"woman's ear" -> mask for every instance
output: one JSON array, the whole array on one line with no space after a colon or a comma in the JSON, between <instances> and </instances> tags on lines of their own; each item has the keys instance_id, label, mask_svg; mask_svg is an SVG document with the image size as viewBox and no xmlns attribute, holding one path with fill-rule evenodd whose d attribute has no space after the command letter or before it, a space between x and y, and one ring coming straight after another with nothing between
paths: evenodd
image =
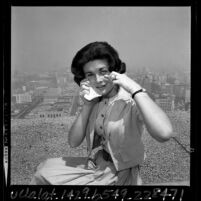
<instances>
[{"instance_id":1,"label":"woman's ear","mask_svg":"<svg viewBox=\"0 0 201 201\"><path fill-rule=\"evenodd\" d=\"M119 73L122 74L126 72L126 64L123 62L122 61L119 71Z\"/></svg>"}]
</instances>

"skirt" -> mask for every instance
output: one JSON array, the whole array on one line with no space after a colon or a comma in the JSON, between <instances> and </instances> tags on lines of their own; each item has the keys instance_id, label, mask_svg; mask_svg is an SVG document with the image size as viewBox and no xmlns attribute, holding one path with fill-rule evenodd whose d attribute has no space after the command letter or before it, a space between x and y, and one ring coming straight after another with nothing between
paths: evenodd
<instances>
[{"instance_id":1,"label":"skirt","mask_svg":"<svg viewBox=\"0 0 201 201\"><path fill-rule=\"evenodd\" d=\"M141 185L142 183L139 173L140 167L138 166L119 171L116 170L114 165L110 157L106 156L104 151L100 150L96 155L94 159L89 158L85 157L66 157L54 158L48 159L40 164L37 168L37 170L31 181L30 185Z\"/></svg>"}]
</instances>

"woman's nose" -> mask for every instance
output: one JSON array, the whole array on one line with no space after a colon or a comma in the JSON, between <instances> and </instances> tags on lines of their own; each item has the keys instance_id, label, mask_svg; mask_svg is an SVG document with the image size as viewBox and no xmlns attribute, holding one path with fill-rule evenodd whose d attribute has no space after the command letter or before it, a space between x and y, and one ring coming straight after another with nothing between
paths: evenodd
<instances>
[{"instance_id":1,"label":"woman's nose","mask_svg":"<svg viewBox=\"0 0 201 201\"><path fill-rule=\"evenodd\" d=\"M100 82L103 81L103 76L97 74L96 77L96 82Z\"/></svg>"}]
</instances>

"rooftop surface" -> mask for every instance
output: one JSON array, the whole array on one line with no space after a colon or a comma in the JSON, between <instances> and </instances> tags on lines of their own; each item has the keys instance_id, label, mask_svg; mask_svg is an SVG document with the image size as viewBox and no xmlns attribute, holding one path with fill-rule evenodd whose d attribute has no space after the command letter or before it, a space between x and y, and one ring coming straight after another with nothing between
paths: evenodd
<instances>
[{"instance_id":1,"label":"rooftop surface","mask_svg":"<svg viewBox=\"0 0 201 201\"><path fill-rule=\"evenodd\" d=\"M70 117L64 117L53 119L16 119L12 120L11 125L11 185L28 185L39 163L48 158L67 156L86 156L86 140L77 148L71 148L68 144L68 131L75 118L74 116ZM171 139L164 143L160 143L155 140L146 132L142 137L145 146L146 158L141 170L141 174L144 185L151 185L161 183L178 182L185 185L190 179L190 152L189 154L190 146L190 113L183 111L175 111L168 114L172 122L174 130L176 133L176 139Z\"/></svg>"}]
</instances>

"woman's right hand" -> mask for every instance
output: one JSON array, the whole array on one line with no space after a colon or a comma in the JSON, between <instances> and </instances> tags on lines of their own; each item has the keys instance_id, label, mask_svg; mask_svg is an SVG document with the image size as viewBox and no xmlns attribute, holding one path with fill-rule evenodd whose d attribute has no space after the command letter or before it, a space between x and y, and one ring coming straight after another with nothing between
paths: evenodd
<instances>
[{"instance_id":1,"label":"woman's right hand","mask_svg":"<svg viewBox=\"0 0 201 201\"><path fill-rule=\"evenodd\" d=\"M84 105L91 106L92 106L96 103L97 103L99 99L98 97L93 99L90 101L89 101L85 98L83 97L87 94L89 94L90 90L90 82L86 79L85 79L81 81L80 86L80 96L84 103Z\"/></svg>"}]
</instances>

